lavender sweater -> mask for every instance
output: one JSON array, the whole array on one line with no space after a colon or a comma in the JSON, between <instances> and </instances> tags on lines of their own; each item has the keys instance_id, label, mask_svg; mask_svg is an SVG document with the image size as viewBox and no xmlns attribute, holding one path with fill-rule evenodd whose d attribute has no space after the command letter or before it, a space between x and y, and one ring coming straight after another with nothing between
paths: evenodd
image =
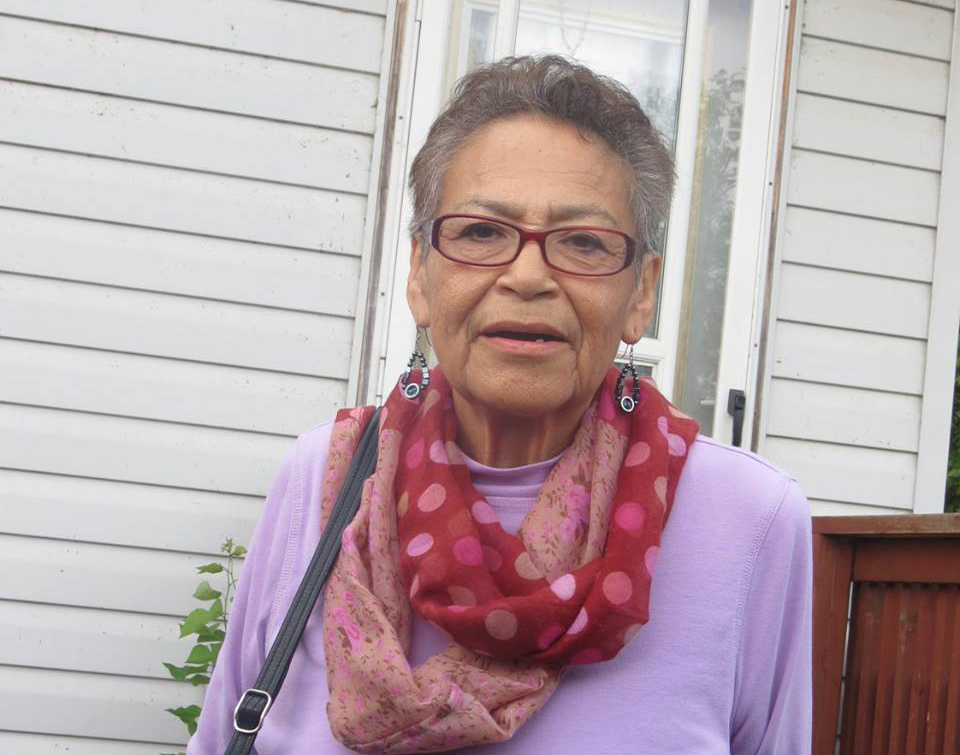
<instances>
[{"instance_id":1,"label":"lavender sweater","mask_svg":"<svg viewBox=\"0 0 960 755\"><path fill-rule=\"evenodd\" d=\"M539 752L578 755L723 755L809 755L811 748L811 624L812 563L810 506L794 479L758 456L700 436L692 446L677 489L674 507L664 530L650 598L650 621L612 662L571 667L548 704L508 742L460 751L510 755ZM250 547L231 614L230 628L206 695L198 730L187 747L187 755L221 755L232 733L232 711L243 690L252 686L319 540L318 505L332 422L305 431L292 445L271 488ZM321 755L350 752L332 737L324 710L328 699L321 628L322 613L318 608L311 617L284 684L258 736L255 751L261 755ZM493 469L468 459L473 481L498 513L506 530L515 533L556 459L513 469ZM447 646L445 635L415 615L410 660L415 664Z\"/></svg>"}]
</instances>

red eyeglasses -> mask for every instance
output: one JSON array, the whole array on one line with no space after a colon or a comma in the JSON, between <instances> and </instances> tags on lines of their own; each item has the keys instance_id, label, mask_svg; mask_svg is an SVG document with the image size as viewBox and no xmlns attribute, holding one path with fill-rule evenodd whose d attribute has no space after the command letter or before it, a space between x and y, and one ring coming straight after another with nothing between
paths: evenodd
<instances>
[{"instance_id":1,"label":"red eyeglasses","mask_svg":"<svg viewBox=\"0 0 960 755\"><path fill-rule=\"evenodd\" d=\"M455 262L482 267L496 267L512 263L529 240L534 240L539 244L545 264L555 270L573 275L597 277L617 274L630 266L636 255L636 242L632 237L617 230L592 226L570 226L537 231L531 231L495 218L481 215L444 215L435 219L432 225L431 244L443 256Z\"/></svg>"}]
</instances>

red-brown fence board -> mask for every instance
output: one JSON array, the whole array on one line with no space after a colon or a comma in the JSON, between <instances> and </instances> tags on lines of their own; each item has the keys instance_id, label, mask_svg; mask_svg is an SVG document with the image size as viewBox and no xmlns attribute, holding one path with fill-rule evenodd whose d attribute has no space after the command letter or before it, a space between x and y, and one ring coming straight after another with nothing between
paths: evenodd
<instances>
[{"instance_id":1,"label":"red-brown fence board","mask_svg":"<svg viewBox=\"0 0 960 755\"><path fill-rule=\"evenodd\" d=\"M839 717L839 751L841 755L960 755L960 514L878 517L814 517L814 755L835 755ZM845 649L848 600L850 604L849 640Z\"/></svg>"}]
</instances>

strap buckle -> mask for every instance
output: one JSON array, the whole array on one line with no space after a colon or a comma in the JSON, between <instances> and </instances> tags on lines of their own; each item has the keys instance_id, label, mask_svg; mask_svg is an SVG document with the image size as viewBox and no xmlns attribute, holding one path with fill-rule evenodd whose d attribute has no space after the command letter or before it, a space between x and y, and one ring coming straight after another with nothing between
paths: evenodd
<instances>
[{"instance_id":1,"label":"strap buckle","mask_svg":"<svg viewBox=\"0 0 960 755\"><path fill-rule=\"evenodd\" d=\"M272 697L267 691L251 688L245 691L235 707L233 718L233 726L236 731L246 734L253 734L258 732L268 711L272 704ZM257 714L246 708L241 712L244 703L253 703L252 697L260 696L265 699L265 707ZM244 720L240 721L242 715Z\"/></svg>"}]
</instances>

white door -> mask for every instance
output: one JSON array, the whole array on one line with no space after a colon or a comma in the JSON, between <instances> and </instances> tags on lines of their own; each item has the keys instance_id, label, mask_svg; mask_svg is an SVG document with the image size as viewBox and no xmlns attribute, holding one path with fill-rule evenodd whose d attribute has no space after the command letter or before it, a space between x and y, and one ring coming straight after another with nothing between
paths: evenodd
<instances>
[{"instance_id":1,"label":"white door","mask_svg":"<svg viewBox=\"0 0 960 755\"><path fill-rule=\"evenodd\" d=\"M743 446L749 438L758 311L763 278L762 229L774 123L769 116L776 102L775 81L782 12L781 3L753 11L751 0L526 0L422 0L418 8L418 41L405 170L457 78L478 65L506 55L551 52L568 55L628 86L674 150L678 176L677 189L662 244L664 260L657 317L634 351L640 366L676 404L701 422L701 432L731 442L734 421L726 412L729 389L745 391ZM405 364L413 344L414 327L406 307L404 290L410 243L403 230L409 214L408 198L404 196L395 240L396 253L381 391L388 391Z\"/></svg>"}]
</instances>

